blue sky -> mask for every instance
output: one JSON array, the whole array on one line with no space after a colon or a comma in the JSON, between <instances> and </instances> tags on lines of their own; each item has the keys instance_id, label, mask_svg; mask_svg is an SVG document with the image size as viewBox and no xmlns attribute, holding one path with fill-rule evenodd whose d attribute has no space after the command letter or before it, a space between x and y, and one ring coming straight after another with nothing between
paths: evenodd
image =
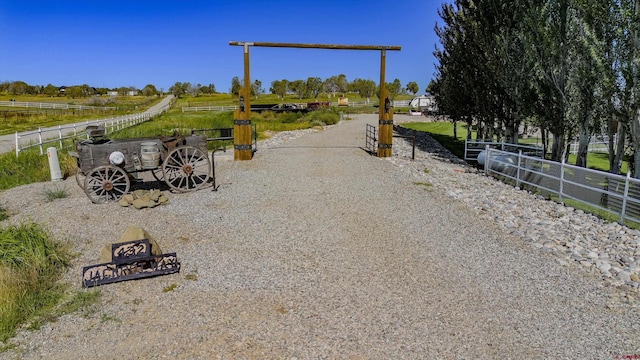
<instances>
[{"instance_id":1,"label":"blue sky","mask_svg":"<svg viewBox=\"0 0 640 360\"><path fill-rule=\"evenodd\" d=\"M290 0L170 1L102 0L62 1L0 0L0 82L21 80L33 85L88 85L98 87L134 86L141 89L149 83L166 90L177 81L205 85L213 83L219 92L228 92L233 76L243 77L243 47L229 46L229 41L402 46L402 51L387 51L386 82L398 77L404 87L408 81L416 81L422 94L435 71L433 52L437 42L434 29L441 0L352 1L348 0L324 1ZM348 82L360 78L379 81L380 51L299 49L250 47L251 81L260 80L267 91L272 80L305 80L311 76L325 79L333 75L346 74Z\"/></svg>"}]
</instances>

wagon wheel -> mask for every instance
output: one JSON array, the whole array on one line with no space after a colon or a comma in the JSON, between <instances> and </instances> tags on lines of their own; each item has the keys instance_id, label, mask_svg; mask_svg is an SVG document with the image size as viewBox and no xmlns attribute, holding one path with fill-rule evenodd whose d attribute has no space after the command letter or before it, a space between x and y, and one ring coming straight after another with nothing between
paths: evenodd
<instances>
[{"instance_id":1,"label":"wagon wheel","mask_svg":"<svg viewBox=\"0 0 640 360\"><path fill-rule=\"evenodd\" d=\"M163 182L164 180L164 176L163 172L162 167L157 167L159 168L152 169L151 171L154 178L159 182Z\"/></svg>"},{"instance_id":2,"label":"wagon wheel","mask_svg":"<svg viewBox=\"0 0 640 360\"><path fill-rule=\"evenodd\" d=\"M130 185L129 175L123 169L113 166L107 165L97 167L89 171L86 175L84 185L85 193L93 203L103 203L111 201L117 201L125 195L129 191Z\"/></svg>"},{"instance_id":3,"label":"wagon wheel","mask_svg":"<svg viewBox=\"0 0 640 360\"><path fill-rule=\"evenodd\" d=\"M170 152L164 162L162 167L164 180L172 189L179 191L193 191L198 189L204 185L209 180L211 171L211 165L206 152L191 146L183 146L175 149Z\"/></svg>"},{"instance_id":4,"label":"wagon wheel","mask_svg":"<svg viewBox=\"0 0 640 360\"><path fill-rule=\"evenodd\" d=\"M86 175L83 172L80 165L80 161L78 158L77 163L77 167L75 176L77 184L84 190L84 183Z\"/></svg>"},{"instance_id":5,"label":"wagon wheel","mask_svg":"<svg viewBox=\"0 0 640 360\"><path fill-rule=\"evenodd\" d=\"M80 168L78 168L75 175L76 181L79 186L83 189L86 188L83 186L85 186L84 184L86 176L85 175Z\"/></svg>"}]
</instances>

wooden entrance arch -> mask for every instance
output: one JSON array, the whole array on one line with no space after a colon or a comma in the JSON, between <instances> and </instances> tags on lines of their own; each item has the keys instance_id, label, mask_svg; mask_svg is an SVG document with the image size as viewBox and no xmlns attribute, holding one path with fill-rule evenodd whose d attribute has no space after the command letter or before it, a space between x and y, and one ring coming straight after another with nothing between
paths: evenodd
<instances>
[{"instance_id":1,"label":"wooden entrance arch","mask_svg":"<svg viewBox=\"0 0 640 360\"><path fill-rule=\"evenodd\" d=\"M249 46L269 47L302 48L344 50L376 50L381 52L380 69L380 96L378 138L378 146L377 153L378 157L388 157L392 155L393 112L390 105L389 94L385 87L386 50L401 50L400 46L345 45L321 44L283 43L260 42L245 42L229 41L230 46L243 46L244 52L244 83L239 95L239 108L234 113L234 160L252 160L250 109L250 83L249 60Z\"/></svg>"}]
</instances>

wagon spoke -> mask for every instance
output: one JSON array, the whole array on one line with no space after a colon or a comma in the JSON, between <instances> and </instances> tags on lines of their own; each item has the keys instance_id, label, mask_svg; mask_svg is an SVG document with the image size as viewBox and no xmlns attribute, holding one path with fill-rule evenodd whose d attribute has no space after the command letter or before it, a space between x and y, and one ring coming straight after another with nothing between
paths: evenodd
<instances>
[{"instance_id":1,"label":"wagon spoke","mask_svg":"<svg viewBox=\"0 0 640 360\"><path fill-rule=\"evenodd\" d=\"M95 203L103 203L111 201L116 201L129 191L130 183L128 175L123 169L108 165L106 166L100 166L88 172L85 179L84 186L86 195Z\"/></svg>"},{"instance_id":2,"label":"wagon spoke","mask_svg":"<svg viewBox=\"0 0 640 360\"><path fill-rule=\"evenodd\" d=\"M163 169L165 181L171 188L177 191L191 191L196 190L203 186L209 179L211 170L211 165L206 153L200 149L189 146L179 148L175 149L171 152L163 165Z\"/></svg>"}]
</instances>

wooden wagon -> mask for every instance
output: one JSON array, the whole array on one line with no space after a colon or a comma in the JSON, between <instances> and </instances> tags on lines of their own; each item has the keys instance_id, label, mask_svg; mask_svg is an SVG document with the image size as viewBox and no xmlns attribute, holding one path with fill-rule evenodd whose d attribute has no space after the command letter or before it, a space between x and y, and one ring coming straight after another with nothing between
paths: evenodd
<instances>
[{"instance_id":1,"label":"wooden wagon","mask_svg":"<svg viewBox=\"0 0 640 360\"><path fill-rule=\"evenodd\" d=\"M92 202L101 203L118 200L128 193L132 181L138 181L141 172L151 172L156 180L165 182L172 190L182 192L198 190L209 181L211 172L211 163L207 155L207 139L205 135L198 135L126 139L109 139L104 137L104 128L95 127L87 129L89 139L75 142L76 151L69 154L77 158L78 168L75 179Z\"/></svg>"}]
</instances>

